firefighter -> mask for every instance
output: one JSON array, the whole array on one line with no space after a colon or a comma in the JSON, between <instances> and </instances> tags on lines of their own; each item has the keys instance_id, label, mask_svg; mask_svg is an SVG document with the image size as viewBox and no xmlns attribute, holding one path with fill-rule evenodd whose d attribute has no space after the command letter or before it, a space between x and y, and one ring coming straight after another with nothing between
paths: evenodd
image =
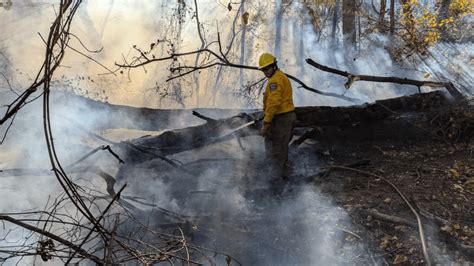
<instances>
[{"instance_id":1,"label":"firefighter","mask_svg":"<svg viewBox=\"0 0 474 266\"><path fill-rule=\"evenodd\" d=\"M288 168L288 146L291 139L296 119L296 115L294 111L292 88L291 83L286 75L282 71L278 69L276 57L269 53L263 53L259 59L259 68L265 75L268 80L264 94L263 101L263 108L264 114L263 125L260 132L265 139L265 146L267 158L269 159L270 173L273 177L286 179Z\"/></svg>"}]
</instances>

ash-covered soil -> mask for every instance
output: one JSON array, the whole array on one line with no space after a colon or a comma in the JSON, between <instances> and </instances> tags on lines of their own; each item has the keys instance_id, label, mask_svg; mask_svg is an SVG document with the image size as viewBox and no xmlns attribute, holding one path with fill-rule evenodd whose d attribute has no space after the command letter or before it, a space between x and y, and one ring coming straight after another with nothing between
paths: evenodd
<instances>
[{"instance_id":1,"label":"ash-covered soil","mask_svg":"<svg viewBox=\"0 0 474 266\"><path fill-rule=\"evenodd\" d=\"M314 143L320 159L327 165L346 165L362 160L368 160L368 164L356 168L371 174L338 169L314 178L313 184L346 210L360 230L354 231L364 239L349 239L355 243L366 240L372 258L390 264L425 264L416 216L396 191L384 179L392 182L414 207L415 211L421 216L421 222L425 234L427 249L432 263L441 264L455 263L464 265L474 263L474 145L465 143L453 143L437 141L426 141L405 143L388 141L357 143ZM338 182L343 180L343 189L334 189L333 184Z\"/></svg>"},{"instance_id":2,"label":"ash-covered soil","mask_svg":"<svg viewBox=\"0 0 474 266\"><path fill-rule=\"evenodd\" d=\"M395 128L401 123L392 123L390 128L374 121L374 125L382 134L373 134L366 124L355 123L337 128L338 134L317 134L290 150L291 174L287 180L273 180L268 175L263 138L257 135L228 140L174 154L168 157L177 167L156 158L136 165L123 167L118 174L119 182L126 181L130 183L131 192L153 201L155 205L175 213L171 215L159 211L152 219L157 229L183 228L191 242L220 254L209 260L220 264L240 262L244 265L307 265L428 264L474 264L474 171L472 138L474 130L471 106L426 112L416 124L407 117L393 116L389 122L406 119L403 130ZM350 138L355 133L364 135L360 138ZM228 260L223 259L222 254L233 256ZM300 127L298 134L302 135L305 129ZM145 210L144 218L151 214Z\"/></svg>"},{"instance_id":3,"label":"ash-covered soil","mask_svg":"<svg viewBox=\"0 0 474 266\"><path fill-rule=\"evenodd\" d=\"M184 173L159 160L150 161L121 173L127 177L131 190L149 199L152 194L158 206L183 215L180 223L187 225L186 232L191 242L211 250L231 255L233 266L237 261L245 265L314 265L421 264L425 263L416 216L397 193L385 180L392 182L414 207L420 216L430 261L437 264L459 263L473 263L474 231L474 170L473 145L430 141L405 143L392 140L360 143L326 143L310 140L291 150L292 174L288 180L275 182L266 176L262 137L257 136L241 138L242 147L235 139L175 155L171 157L190 173ZM153 218L158 229L163 224L173 227L173 219L163 220L163 213L158 212ZM327 168L336 165L342 166L353 165L353 169L365 172ZM215 261L224 264L229 262L216 255Z\"/></svg>"}]
</instances>

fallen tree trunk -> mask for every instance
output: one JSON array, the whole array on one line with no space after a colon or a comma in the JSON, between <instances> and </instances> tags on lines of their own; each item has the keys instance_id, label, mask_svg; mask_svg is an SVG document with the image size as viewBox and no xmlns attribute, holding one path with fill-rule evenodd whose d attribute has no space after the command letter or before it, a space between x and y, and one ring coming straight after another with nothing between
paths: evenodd
<instances>
[{"instance_id":1,"label":"fallen tree trunk","mask_svg":"<svg viewBox=\"0 0 474 266\"><path fill-rule=\"evenodd\" d=\"M94 129L102 130L107 129L122 128L153 131L159 131L174 128L182 127L185 120L187 124L196 125L202 122L191 114L193 110L201 111L205 109L158 109L111 104L76 95L68 92L56 92L52 102L61 106L67 106L68 112L61 114L63 119L69 119L72 123L76 123L74 118L68 116L69 112L74 116L77 114L88 113L93 115L81 117L81 123L89 125ZM204 112L213 115L217 115L220 117L229 117L242 111L235 109L229 109L207 108Z\"/></svg>"},{"instance_id":2,"label":"fallen tree trunk","mask_svg":"<svg viewBox=\"0 0 474 266\"><path fill-rule=\"evenodd\" d=\"M95 114L95 116L83 119L85 123L90 124L98 129L117 128L124 128L157 131L175 127L184 123L179 123L175 120L183 120L192 121L192 125L199 124L199 116L193 116L193 111L208 113L212 115L217 114L221 117L229 117L240 112L244 111L254 116L262 115L256 110L244 110L204 109L191 109L185 110L143 108L110 104L67 93L58 93L57 100L62 104L66 103L73 114L86 112ZM432 93L417 94L396 98L376 101L375 103L345 107L330 107L326 106L308 107L297 107L296 111L298 119L297 127L325 126L330 125L346 125L353 120L358 122L380 120L390 116L394 112L425 111L431 108L437 108L441 106L446 105L448 101L443 93L439 92L430 92ZM93 117L106 117L106 120L96 121L92 120L88 122L87 119L93 119ZM76 110L73 108L80 108Z\"/></svg>"},{"instance_id":3,"label":"fallen tree trunk","mask_svg":"<svg viewBox=\"0 0 474 266\"><path fill-rule=\"evenodd\" d=\"M418 112L425 112L447 105L448 101L442 92L432 92L431 93L417 94L395 98L376 101L375 103L360 105L361 106L338 107L328 107L324 106L316 107L302 107L296 108L297 120L297 127L332 126L348 126L357 123L368 123L373 122L387 118L397 113Z\"/></svg>"},{"instance_id":4,"label":"fallen tree trunk","mask_svg":"<svg viewBox=\"0 0 474 266\"><path fill-rule=\"evenodd\" d=\"M439 108L449 106L449 102L442 92L432 92L378 101L374 103L359 106L341 107L296 107L297 121L296 127L319 128L318 133L311 136L321 140L341 140L356 141L397 138L411 139L432 137L436 137L435 133L430 130L430 113ZM216 120L197 115L207 122L201 125L165 132L157 136L147 136L117 144L121 149L126 162L141 162L201 147L221 141L228 140L233 138L258 134L258 126L252 126L237 131L230 135L228 133L241 126L261 116L261 112L256 112L249 114L242 114L225 119Z\"/></svg>"},{"instance_id":5,"label":"fallen tree trunk","mask_svg":"<svg viewBox=\"0 0 474 266\"><path fill-rule=\"evenodd\" d=\"M243 125L256 119L259 113L249 114L242 113L242 114L225 119L216 120L208 119L205 124L171 131L167 131L157 136L146 136L136 139L119 143L118 146L123 152L126 162L141 162L150 159L154 159L181 152L194 149L218 142L228 140L233 138L251 135L255 135L258 131L255 125L241 129L233 133L234 130Z\"/></svg>"}]
</instances>

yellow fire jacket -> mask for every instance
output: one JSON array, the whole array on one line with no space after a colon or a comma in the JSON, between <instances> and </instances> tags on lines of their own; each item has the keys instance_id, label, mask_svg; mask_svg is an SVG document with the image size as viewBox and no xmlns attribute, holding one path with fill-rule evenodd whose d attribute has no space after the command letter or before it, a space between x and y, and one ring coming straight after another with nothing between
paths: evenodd
<instances>
[{"instance_id":1,"label":"yellow fire jacket","mask_svg":"<svg viewBox=\"0 0 474 266\"><path fill-rule=\"evenodd\" d=\"M263 99L264 122L270 123L275 115L284 113L292 111L295 109L293 102L293 96L291 83L286 75L281 71L277 69L272 77L268 81L265 91Z\"/></svg>"}]
</instances>

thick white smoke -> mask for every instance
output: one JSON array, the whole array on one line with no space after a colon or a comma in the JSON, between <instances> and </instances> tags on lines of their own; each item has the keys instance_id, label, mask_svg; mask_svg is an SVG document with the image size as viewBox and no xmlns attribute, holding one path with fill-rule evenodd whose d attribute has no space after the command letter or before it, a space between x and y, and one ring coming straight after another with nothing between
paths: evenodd
<instances>
[{"instance_id":1,"label":"thick white smoke","mask_svg":"<svg viewBox=\"0 0 474 266\"><path fill-rule=\"evenodd\" d=\"M320 191L308 185L295 186L283 199L275 200L268 192L268 181L260 170L264 155L262 139L257 136L241 139L245 150L234 140L175 155L171 157L196 172L195 176L185 175L158 159L127 169L118 183L129 182L125 195L141 197L147 202L191 218L206 237L199 240L209 247L241 257L246 264L288 265L295 264L345 264L363 249L362 245L350 247L343 262L337 246L352 227L348 214ZM362 48L359 53L349 56L342 49L323 42L317 43L317 37L308 23L308 16L284 16L281 22L282 45L279 65L284 71L297 76L305 83L319 90L339 93L367 101L415 92L415 88L373 83L357 82L348 92L343 86L345 79L313 69L301 59L312 58L322 64L360 74L422 78L428 73L439 73L449 69L448 79L461 80L461 84L472 84L472 44L455 45L439 44L430 51L437 56L436 64L430 61L421 70L402 69L392 62L387 52L380 48ZM109 69L115 69L114 63L132 58L134 46L147 47L175 29L169 20L174 11L170 9L177 1L85 1L74 21L72 31L91 50L103 48L98 54L87 53ZM6 105L14 96L9 87L21 91L28 86L41 66L44 55L44 45L39 34L46 37L58 1L26 1L13 3L11 10L0 9L0 60L4 77L0 77L0 105ZM75 91L90 97L118 104L166 108L181 107L176 102L166 100L161 102L155 86L161 86L168 75L167 64L155 64L114 75L90 60L69 49L61 67L56 74L53 95L59 90ZM75 100L66 101L53 102L53 131L61 161L66 165L73 162L91 150L104 143L93 139L87 132L78 130L78 125L117 142L147 134L158 134L158 132L132 131L128 129L98 129L107 118L108 113L94 114ZM25 168L50 169L42 128L41 100L21 110L4 144L0 145L0 169ZM1 176L0 196L0 212L35 210L41 209L51 196L57 195L61 190L53 175L40 175L30 176ZM246 11L250 13L246 62L256 66L259 53L273 50L275 18L264 10L274 10L274 4L249 0ZM194 93L184 100L185 107L205 107L242 108L254 107L232 97L239 80L236 69L224 69L217 91L211 90L218 71L202 71L199 76L199 86L208 89L200 106L195 106ZM217 26L226 44L231 39L229 35L237 9L236 3L231 11L219 2L198 1L201 21L209 39L216 38ZM188 9L181 36L180 51L191 51L199 47L195 21L192 17L192 1L188 1ZM296 105L348 105L345 101L321 96L305 91L294 84ZM121 165L108 154L103 152L84 162L85 166L97 164L114 176ZM298 175L310 175L316 173L315 157L302 152L296 163ZM160 129L180 128L202 123L189 114L175 117ZM105 191L105 182L95 175L82 176L93 183L98 190ZM262 77L260 72L244 71L245 80L253 81ZM147 205L132 203L146 215L155 209ZM182 83L185 90L193 90L196 83L186 80ZM82 51L80 43L74 37L70 44ZM122 120L133 126L134 120L124 115ZM237 19L236 31L240 30L240 19ZM5 234L9 228L1 228L0 234ZM456 74L459 69L463 72L461 79ZM167 56L165 50L158 56ZM293 9L302 9L294 4ZM235 47L231 52L238 54Z\"/></svg>"}]
</instances>

